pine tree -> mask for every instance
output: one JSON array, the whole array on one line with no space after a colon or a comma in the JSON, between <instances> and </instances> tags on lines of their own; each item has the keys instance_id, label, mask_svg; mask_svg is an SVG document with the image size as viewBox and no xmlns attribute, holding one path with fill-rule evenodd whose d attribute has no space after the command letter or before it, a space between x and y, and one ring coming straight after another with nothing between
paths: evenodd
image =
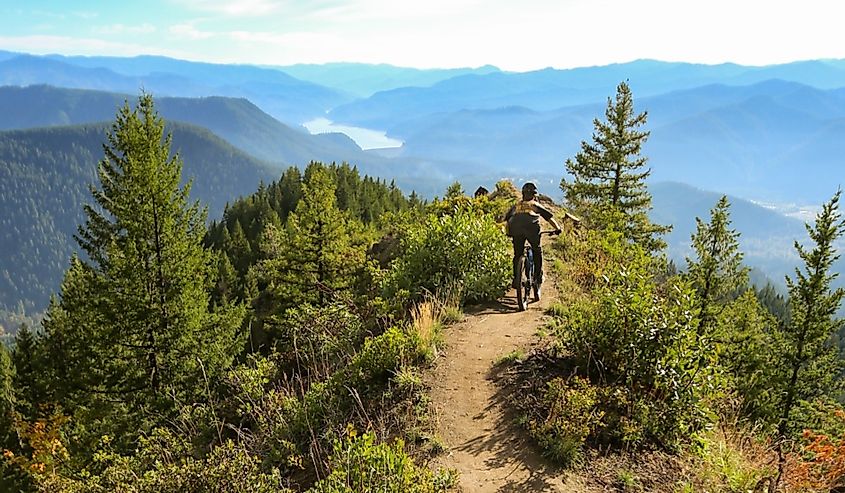
<instances>
[{"instance_id":1,"label":"pine tree","mask_svg":"<svg viewBox=\"0 0 845 493\"><path fill-rule=\"evenodd\" d=\"M61 286L61 300L52 304L44 321L48 342L49 359L59 365L67 380L67 397L87 403L123 404L134 412L155 409L159 411L173 410L178 403L196 398L202 393L204 377L213 378L230 364L241 343L236 335L244 310L226 305L210 313L210 289L214 284L213 254L202 246L205 229L205 211L196 203L188 203L190 184L180 187L182 164L178 156L170 156L171 136L164 136L164 122L155 111L152 96L142 95L134 111L127 102L119 111L104 146L105 157L98 166L100 189L90 188L96 205L85 206L86 219L76 238L89 260L74 258Z\"/></svg>"},{"instance_id":2,"label":"pine tree","mask_svg":"<svg viewBox=\"0 0 845 493\"><path fill-rule=\"evenodd\" d=\"M462 184L458 181L454 181L446 190L445 195L445 200L452 199L464 196L465 194Z\"/></svg>"},{"instance_id":3,"label":"pine tree","mask_svg":"<svg viewBox=\"0 0 845 493\"><path fill-rule=\"evenodd\" d=\"M739 233L729 228L731 223L729 210L730 204L726 196L722 196L711 211L710 222L705 224L700 218L696 218L697 230L691 237L692 246L696 253L696 260L687 257L688 277L697 293L700 305L698 332L700 336L712 325L718 312L747 285L749 269L741 264L743 256L739 249L738 239Z\"/></svg>"},{"instance_id":4,"label":"pine tree","mask_svg":"<svg viewBox=\"0 0 845 493\"><path fill-rule=\"evenodd\" d=\"M790 308L790 321L781 332L785 349L782 359L784 368L788 371L786 386L782 391L783 398L780 408L779 434L785 437L788 433L800 430L800 423L795 422L792 412L799 401L807 401L823 397L835 397L841 382L839 378L843 365L833 341L843 322L835 317L845 294L843 288L831 289L831 283L838 275L831 272L831 267L839 257L834 242L845 234L845 223L838 208L840 189L816 217L815 227L806 226L814 245L810 251L796 241L794 246L804 263L803 270L796 268L794 278L787 278Z\"/></svg>"},{"instance_id":5,"label":"pine tree","mask_svg":"<svg viewBox=\"0 0 845 493\"><path fill-rule=\"evenodd\" d=\"M415 210L423 207L423 202L415 191L412 191L408 199L408 207Z\"/></svg>"},{"instance_id":6,"label":"pine tree","mask_svg":"<svg viewBox=\"0 0 845 493\"><path fill-rule=\"evenodd\" d=\"M232 230L229 236L228 248L224 247L229 255L233 259L232 263L239 274L244 275L247 270L254 261L255 256L239 219L236 218L233 222Z\"/></svg>"},{"instance_id":7,"label":"pine tree","mask_svg":"<svg viewBox=\"0 0 845 493\"><path fill-rule=\"evenodd\" d=\"M45 386L45 379L40 342L28 325L22 324L15 337L15 346L11 356L15 372L14 384L17 409L25 418L32 419L36 417L38 406L47 402L47 398Z\"/></svg>"},{"instance_id":8,"label":"pine tree","mask_svg":"<svg viewBox=\"0 0 845 493\"><path fill-rule=\"evenodd\" d=\"M609 97L604 121L594 119L593 143L581 142L581 150L574 158L566 161L566 169L572 176L572 183L562 180L561 187L569 204L585 217L590 218L598 226L605 227L612 223L621 228L627 239L635 241L652 251L664 248L666 243L658 237L669 231L670 227L652 224L647 215L651 207L651 196L647 189L645 181L650 174L650 170L643 170L648 159L640 154L643 145L650 133L638 129L646 123L647 112L635 114L632 95L627 83L623 82L618 85L614 102Z\"/></svg>"},{"instance_id":9,"label":"pine tree","mask_svg":"<svg viewBox=\"0 0 845 493\"><path fill-rule=\"evenodd\" d=\"M217 280L213 295L214 300L219 303L224 305L239 297L238 288L238 278L234 268L226 252L220 251L217 256Z\"/></svg>"},{"instance_id":10,"label":"pine tree","mask_svg":"<svg viewBox=\"0 0 845 493\"><path fill-rule=\"evenodd\" d=\"M780 324L787 324L789 321L789 307L788 302L778 289L771 282L767 282L767 284L762 288L755 290L758 301L764 307L775 317Z\"/></svg>"},{"instance_id":11,"label":"pine tree","mask_svg":"<svg viewBox=\"0 0 845 493\"><path fill-rule=\"evenodd\" d=\"M353 286L356 270L362 265L364 258L364 246L354 243L350 228L354 225L345 214L336 207L335 187L328 170L315 168L308 173L302 188L302 199L293 213L289 216L286 231L267 230L261 252L268 258L258 266L281 308L302 303L323 304L330 294L347 291Z\"/></svg>"},{"instance_id":12,"label":"pine tree","mask_svg":"<svg viewBox=\"0 0 845 493\"><path fill-rule=\"evenodd\" d=\"M280 207L277 211L282 221L285 221L290 213L295 210L302 196L302 176L300 170L295 167L290 167L283 173L279 182L279 186L281 193L281 200Z\"/></svg>"}]
</instances>

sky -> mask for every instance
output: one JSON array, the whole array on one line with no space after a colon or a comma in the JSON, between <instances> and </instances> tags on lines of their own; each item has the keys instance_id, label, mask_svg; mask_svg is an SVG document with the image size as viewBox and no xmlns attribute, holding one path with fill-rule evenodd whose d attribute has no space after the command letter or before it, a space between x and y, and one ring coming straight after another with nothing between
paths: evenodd
<instances>
[{"instance_id":1,"label":"sky","mask_svg":"<svg viewBox=\"0 0 845 493\"><path fill-rule=\"evenodd\" d=\"M811 59L845 58L845 30L841 26L845 3L837 0L439 0L247 0L236 2L216 0L0 0L0 50L42 54L131 56L150 53L197 61L275 65L339 62L386 63L400 66L424 68L476 67L489 64L505 70L526 71L549 67L568 68L624 62L642 58L712 64L727 62L761 65Z\"/></svg>"}]
</instances>

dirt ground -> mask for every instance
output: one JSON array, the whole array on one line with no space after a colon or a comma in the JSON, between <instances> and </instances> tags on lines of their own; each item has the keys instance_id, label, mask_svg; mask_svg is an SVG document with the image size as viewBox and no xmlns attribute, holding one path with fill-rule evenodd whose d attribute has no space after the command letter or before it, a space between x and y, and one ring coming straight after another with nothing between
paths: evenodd
<instances>
[{"instance_id":1,"label":"dirt ground","mask_svg":"<svg viewBox=\"0 0 845 493\"><path fill-rule=\"evenodd\" d=\"M542 299L523 312L517 310L514 290L497 302L468 309L464 320L445 329L445 350L428 378L438 421L438 433L447 449L431 466L458 469L461 491L469 493L504 492L582 492L600 491L582 484L577 478L557 470L544 459L504 404L507 397L496 383L498 376L496 361L518 349L527 354L538 341L537 330L545 324L544 311L557 296L553 283L547 281L543 287Z\"/></svg>"}]
</instances>

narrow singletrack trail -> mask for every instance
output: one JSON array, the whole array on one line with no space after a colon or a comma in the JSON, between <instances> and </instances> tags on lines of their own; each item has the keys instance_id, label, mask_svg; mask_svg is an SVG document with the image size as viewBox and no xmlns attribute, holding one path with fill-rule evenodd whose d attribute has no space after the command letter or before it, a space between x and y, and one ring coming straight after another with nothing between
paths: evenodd
<instances>
[{"instance_id":1,"label":"narrow singletrack trail","mask_svg":"<svg viewBox=\"0 0 845 493\"><path fill-rule=\"evenodd\" d=\"M464 493L511 492L586 492L592 489L565 480L566 476L543 458L522 427L515 422L516 416L508 412L505 391L496 382L502 369L494 364L498 359L519 349L527 354L538 341L537 331L545 322L545 310L557 296L548 264L541 302L530 304L525 312L517 311L514 289L499 301L468 309L464 320L445 329L445 350L428 378L433 402L438 420L437 431L447 449L435 462L435 466L458 469L460 476L460 488Z\"/></svg>"}]
</instances>

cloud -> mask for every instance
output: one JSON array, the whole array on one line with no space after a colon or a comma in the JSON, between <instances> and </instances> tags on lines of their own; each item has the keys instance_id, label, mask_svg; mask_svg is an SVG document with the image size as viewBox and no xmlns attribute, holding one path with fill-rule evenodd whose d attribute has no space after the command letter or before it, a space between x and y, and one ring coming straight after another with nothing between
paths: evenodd
<instances>
[{"instance_id":1,"label":"cloud","mask_svg":"<svg viewBox=\"0 0 845 493\"><path fill-rule=\"evenodd\" d=\"M146 45L131 43L116 42L93 38L79 38L63 36L39 35L29 35L25 36L0 36L0 46L7 50L35 54L49 54L56 53L58 48L64 55L83 55L136 56L142 54L155 54L185 59L190 58L190 54L182 51L169 48L154 50Z\"/></svg>"},{"instance_id":2,"label":"cloud","mask_svg":"<svg viewBox=\"0 0 845 493\"><path fill-rule=\"evenodd\" d=\"M214 37L216 33L208 31L203 31L198 29L191 23L183 23L170 26L169 31L170 33L179 38L194 40L205 40Z\"/></svg>"},{"instance_id":3,"label":"cloud","mask_svg":"<svg viewBox=\"0 0 845 493\"><path fill-rule=\"evenodd\" d=\"M93 28L92 31L97 34L110 35L120 35L127 34L131 35L144 34L148 34L156 32L157 28L151 24L147 23L131 26L118 23L119 24L114 24L105 26L101 26Z\"/></svg>"},{"instance_id":4,"label":"cloud","mask_svg":"<svg viewBox=\"0 0 845 493\"><path fill-rule=\"evenodd\" d=\"M220 0L173 0L188 8L208 13L221 14L231 16L261 16L281 11L296 3L292 0L240 0L236 1Z\"/></svg>"}]
</instances>

